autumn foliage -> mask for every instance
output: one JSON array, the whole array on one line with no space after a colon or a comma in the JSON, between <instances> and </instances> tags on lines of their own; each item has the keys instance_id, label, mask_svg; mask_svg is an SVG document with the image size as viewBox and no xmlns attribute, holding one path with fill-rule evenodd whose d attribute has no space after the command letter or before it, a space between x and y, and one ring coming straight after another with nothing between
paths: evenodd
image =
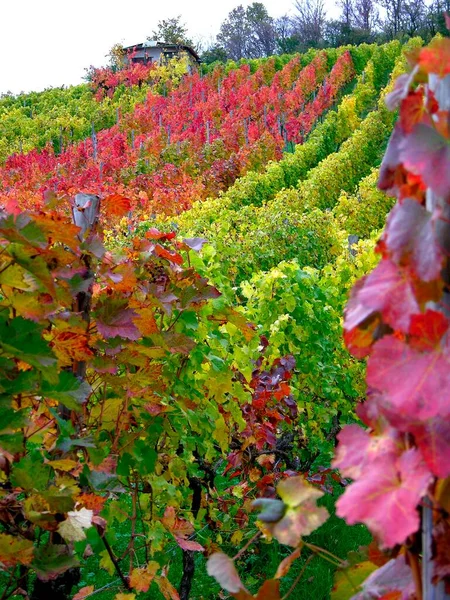
<instances>
[{"instance_id":1,"label":"autumn foliage","mask_svg":"<svg viewBox=\"0 0 450 600\"><path fill-rule=\"evenodd\" d=\"M351 524L362 522L368 526L383 550L392 549L380 562L370 549L363 562L341 564L342 574L338 574L332 596L336 599L348 598L348 580L353 588L352 599L379 598L425 598L449 588L449 511L448 478L450 474L449 317L448 287L450 162L448 121L450 108L448 82L440 79L448 73L450 39L439 39L413 56L411 73L400 77L393 92L386 98L390 109L400 108L400 114L381 166L379 186L397 197L397 203L388 217L385 230L377 246L381 259L377 267L355 285L345 312L344 328L347 347L358 358L367 357L367 398L357 411L363 425L347 425L338 436L339 443L333 465L346 477L353 480L337 503L337 514ZM259 516L261 532L297 549L307 548L320 555L324 550L313 548L302 538L323 522L322 508L314 508L315 490L307 488L304 480L294 477L277 486L281 500L261 498L253 506L263 510ZM209 571L236 599L253 598L241 582L232 560L220 554L209 559ZM270 598L279 598L278 575L264 586L273 586ZM310 515L314 515L318 522L312 528ZM306 503L302 511L297 511L294 506ZM262 587L256 598L262 597Z\"/></svg>"}]
</instances>

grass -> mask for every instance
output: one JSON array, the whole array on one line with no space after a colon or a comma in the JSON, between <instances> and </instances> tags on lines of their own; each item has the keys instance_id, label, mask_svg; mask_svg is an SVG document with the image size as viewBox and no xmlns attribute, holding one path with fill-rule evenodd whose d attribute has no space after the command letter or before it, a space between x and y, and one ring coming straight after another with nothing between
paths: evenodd
<instances>
[{"instance_id":1,"label":"grass","mask_svg":"<svg viewBox=\"0 0 450 600\"><path fill-rule=\"evenodd\" d=\"M309 537L308 541L327 550L341 558L345 559L348 553L370 542L371 537L365 526L359 525L350 527L334 515L335 495L326 495L321 502L329 510L331 517L327 522ZM281 560L289 554L292 550L275 542L270 543L260 540L245 553L236 565L244 583L252 593L256 593L263 581L273 576ZM290 595L291 600L304 599L325 600L329 599L333 582L334 566L317 555L307 565L300 581ZM99 556L95 553L85 561L78 589L84 586L93 585L98 592L92 597L96 600L113 600L116 594L124 591L116 574L111 575L99 566ZM199 552L196 556L196 568L190 600L215 600L219 599L220 588L206 572L206 560ZM162 558L170 565L169 578L174 586L178 587L182 574L182 552L175 542ZM305 550L282 582L281 589L283 595L289 590L312 552ZM114 548L118 554L126 548L129 538L129 522L125 521L114 532L116 540ZM154 600L164 600L154 583L146 596ZM223 551L231 555L235 554L237 549L224 544ZM144 557L137 555L137 562L141 565L145 563ZM201 543L201 534L195 538Z\"/></svg>"}]
</instances>

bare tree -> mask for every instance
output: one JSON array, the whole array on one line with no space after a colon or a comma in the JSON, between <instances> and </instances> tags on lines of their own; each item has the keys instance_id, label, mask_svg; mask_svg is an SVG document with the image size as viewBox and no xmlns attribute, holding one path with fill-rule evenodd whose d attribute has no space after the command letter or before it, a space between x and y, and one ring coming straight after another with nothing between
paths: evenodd
<instances>
[{"instance_id":1,"label":"bare tree","mask_svg":"<svg viewBox=\"0 0 450 600\"><path fill-rule=\"evenodd\" d=\"M338 5L341 9L341 13L340 20L347 28L351 28L353 25L354 15L354 11L353 0L339 0Z\"/></svg>"},{"instance_id":2,"label":"bare tree","mask_svg":"<svg viewBox=\"0 0 450 600\"><path fill-rule=\"evenodd\" d=\"M402 12L402 30L409 36L417 35L422 32L426 25L426 18L427 8L423 0L405 0Z\"/></svg>"},{"instance_id":3,"label":"bare tree","mask_svg":"<svg viewBox=\"0 0 450 600\"><path fill-rule=\"evenodd\" d=\"M297 51L299 48L299 41L295 31L295 25L292 19L289 15L283 15L275 20L276 41L278 49L281 53L291 53Z\"/></svg>"},{"instance_id":4,"label":"bare tree","mask_svg":"<svg viewBox=\"0 0 450 600\"><path fill-rule=\"evenodd\" d=\"M217 37L218 44L223 47L230 58L237 60L244 58L257 58L263 56L269 56L275 53L276 45L276 32L274 20L268 13L266 7L261 2L254 2L245 9L241 4L230 12L226 20L222 23L219 34Z\"/></svg>"},{"instance_id":5,"label":"bare tree","mask_svg":"<svg viewBox=\"0 0 450 600\"><path fill-rule=\"evenodd\" d=\"M256 58L262 56L270 56L275 53L276 45L276 34L274 20L270 17L264 4L258 2L254 2L246 8L246 17L250 34L249 44L249 54Z\"/></svg>"},{"instance_id":6,"label":"bare tree","mask_svg":"<svg viewBox=\"0 0 450 600\"><path fill-rule=\"evenodd\" d=\"M326 20L325 5L324 0L296 0L295 5L296 13L293 18L295 28L295 32L298 37L301 44L304 48L313 47L319 47L323 45L324 35L324 29Z\"/></svg>"},{"instance_id":7,"label":"bare tree","mask_svg":"<svg viewBox=\"0 0 450 600\"><path fill-rule=\"evenodd\" d=\"M402 19L404 8L404 4L405 0L380 0L381 7L384 8L386 15L384 22L384 30L388 37L393 38L398 37L402 30Z\"/></svg>"},{"instance_id":8,"label":"bare tree","mask_svg":"<svg viewBox=\"0 0 450 600\"><path fill-rule=\"evenodd\" d=\"M218 43L224 48L229 58L236 60L247 57L247 44L249 36L249 29L244 7L239 5L229 13L228 17L222 24L217 39Z\"/></svg>"},{"instance_id":9,"label":"bare tree","mask_svg":"<svg viewBox=\"0 0 450 600\"><path fill-rule=\"evenodd\" d=\"M353 10L355 26L370 34L372 34L379 21L379 14L376 6L374 0L355 0Z\"/></svg>"}]
</instances>

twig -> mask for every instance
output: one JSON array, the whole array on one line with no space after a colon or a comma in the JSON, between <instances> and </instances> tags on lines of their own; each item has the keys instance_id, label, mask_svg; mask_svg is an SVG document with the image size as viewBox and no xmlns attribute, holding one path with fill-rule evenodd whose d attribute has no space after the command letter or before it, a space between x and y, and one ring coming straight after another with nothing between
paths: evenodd
<instances>
[{"instance_id":1,"label":"twig","mask_svg":"<svg viewBox=\"0 0 450 600\"><path fill-rule=\"evenodd\" d=\"M110 558L125 588L129 591L130 587L127 578L123 574L121 570L117 560L105 536L101 536L102 540Z\"/></svg>"},{"instance_id":2,"label":"twig","mask_svg":"<svg viewBox=\"0 0 450 600\"><path fill-rule=\"evenodd\" d=\"M287 593L283 596L281 600L286 600L294 590L298 584L302 577L309 563L315 556L315 554L311 554L308 558L300 571L298 575L289 589Z\"/></svg>"},{"instance_id":3,"label":"twig","mask_svg":"<svg viewBox=\"0 0 450 600\"><path fill-rule=\"evenodd\" d=\"M262 536L262 532L258 531L244 546L233 558L232 560L234 561L238 559L243 555L250 545Z\"/></svg>"}]
</instances>

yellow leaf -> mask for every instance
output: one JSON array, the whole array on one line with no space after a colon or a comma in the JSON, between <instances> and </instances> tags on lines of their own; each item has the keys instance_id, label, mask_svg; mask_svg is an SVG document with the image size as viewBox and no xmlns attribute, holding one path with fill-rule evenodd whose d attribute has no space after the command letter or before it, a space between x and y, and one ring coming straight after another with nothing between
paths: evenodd
<instances>
[{"instance_id":1,"label":"yellow leaf","mask_svg":"<svg viewBox=\"0 0 450 600\"><path fill-rule=\"evenodd\" d=\"M231 537L231 541L230 539L232 545L235 546L239 545L243 538L244 534L242 530L236 530Z\"/></svg>"},{"instance_id":2,"label":"yellow leaf","mask_svg":"<svg viewBox=\"0 0 450 600\"><path fill-rule=\"evenodd\" d=\"M69 459L59 459L61 460L48 461L50 462L46 463L56 470L68 471L72 470L78 466L78 464L76 461Z\"/></svg>"}]
</instances>

